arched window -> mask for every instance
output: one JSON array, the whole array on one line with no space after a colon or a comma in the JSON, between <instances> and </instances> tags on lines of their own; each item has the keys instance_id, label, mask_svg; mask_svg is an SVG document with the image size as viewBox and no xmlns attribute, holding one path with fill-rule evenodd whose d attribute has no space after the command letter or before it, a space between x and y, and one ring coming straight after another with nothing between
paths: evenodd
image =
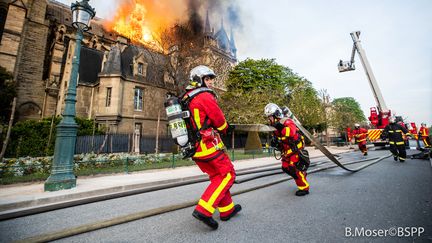
<instances>
[{"instance_id":1,"label":"arched window","mask_svg":"<svg viewBox=\"0 0 432 243\"><path fill-rule=\"evenodd\" d=\"M8 11L8 4L4 2L0 2L0 44L1 42L3 33L6 20Z\"/></svg>"}]
</instances>

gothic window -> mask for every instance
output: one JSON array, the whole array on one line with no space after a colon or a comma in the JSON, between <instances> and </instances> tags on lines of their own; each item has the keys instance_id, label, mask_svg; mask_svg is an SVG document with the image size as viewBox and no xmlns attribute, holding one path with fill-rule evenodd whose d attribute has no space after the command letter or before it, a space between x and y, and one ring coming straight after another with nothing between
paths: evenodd
<instances>
[{"instance_id":1,"label":"gothic window","mask_svg":"<svg viewBox=\"0 0 432 243\"><path fill-rule=\"evenodd\" d=\"M137 111L142 111L143 109L143 96L144 90L141 88L135 88L134 93L134 110Z\"/></svg>"},{"instance_id":2,"label":"gothic window","mask_svg":"<svg viewBox=\"0 0 432 243\"><path fill-rule=\"evenodd\" d=\"M1 2L0 5L0 44L1 42L3 33L6 20L8 12L8 5L7 3Z\"/></svg>"},{"instance_id":3,"label":"gothic window","mask_svg":"<svg viewBox=\"0 0 432 243\"><path fill-rule=\"evenodd\" d=\"M108 107L111 105L111 101L112 89L111 87L107 87L106 98L106 102L105 106Z\"/></svg>"}]
</instances>

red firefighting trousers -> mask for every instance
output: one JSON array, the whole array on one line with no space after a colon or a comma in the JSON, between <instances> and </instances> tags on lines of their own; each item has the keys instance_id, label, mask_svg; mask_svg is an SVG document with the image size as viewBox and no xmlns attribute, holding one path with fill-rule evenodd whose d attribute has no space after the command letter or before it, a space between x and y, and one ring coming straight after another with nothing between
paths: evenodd
<instances>
[{"instance_id":1,"label":"red firefighting trousers","mask_svg":"<svg viewBox=\"0 0 432 243\"><path fill-rule=\"evenodd\" d=\"M234 204L231 197L230 191L229 191L234 182L236 176L233 164L226 153L224 153L212 161L205 162L195 161L196 163L203 172L208 174L210 179L210 184L203 193L195 209L206 216L212 216L216 208L218 209L221 217L229 216L234 211Z\"/></svg>"},{"instance_id":2,"label":"red firefighting trousers","mask_svg":"<svg viewBox=\"0 0 432 243\"><path fill-rule=\"evenodd\" d=\"M358 145L359 149L363 154L367 152L367 150L366 141L361 141L363 142L358 142Z\"/></svg>"},{"instance_id":3,"label":"red firefighting trousers","mask_svg":"<svg viewBox=\"0 0 432 243\"><path fill-rule=\"evenodd\" d=\"M282 169L287 173L292 176L299 190L309 190L309 184L306 179L307 174L306 171L303 172L297 169L298 168L294 165L299 161L299 157L298 153L294 153L294 154L287 156L282 156Z\"/></svg>"},{"instance_id":4,"label":"red firefighting trousers","mask_svg":"<svg viewBox=\"0 0 432 243\"><path fill-rule=\"evenodd\" d=\"M422 142L423 140L424 145L426 148L430 148L431 147L431 143L429 137L430 136L421 136Z\"/></svg>"}]
</instances>

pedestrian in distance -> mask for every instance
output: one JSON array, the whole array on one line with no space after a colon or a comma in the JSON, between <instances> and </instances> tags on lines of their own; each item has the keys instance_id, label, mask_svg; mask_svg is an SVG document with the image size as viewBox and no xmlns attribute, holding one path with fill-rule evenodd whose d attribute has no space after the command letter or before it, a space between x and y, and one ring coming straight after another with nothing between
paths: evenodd
<instances>
[{"instance_id":1,"label":"pedestrian in distance","mask_svg":"<svg viewBox=\"0 0 432 243\"><path fill-rule=\"evenodd\" d=\"M195 136L193 145L194 151L192 158L201 170L209 176L210 183L202 195L192 215L197 219L201 221L214 230L218 228L218 222L212 217L216 209L218 209L221 221L225 221L229 220L243 209L240 204L234 204L231 197L230 190L234 182L236 175L234 167L230 159L225 150L220 134L225 135L231 132L233 127L228 124L222 111L217 102L217 96L211 88L217 75L209 67L200 65L192 69L190 73L190 81L185 93L181 97L182 106L190 112L190 117L188 127L188 131Z\"/></svg>"},{"instance_id":2,"label":"pedestrian in distance","mask_svg":"<svg viewBox=\"0 0 432 243\"><path fill-rule=\"evenodd\" d=\"M363 153L364 157L368 155L368 150L366 145L367 141L366 141L368 133L367 129L360 127L360 124L356 123L354 126L354 130L352 132L353 138L355 139L355 143L359 144L358 145L359 150Z\"/></svg>"},{"instance_id":3,"label":"pedestrian in distance","mask_svg":"<svg viewBox=\"0 0 432 243\"><path fill-rule=\"evenodd\" d=\"M404 138L406 138L406 136L411 136L411 135L405 127L401 125L396 122L394 117L392 115L389 119L389 123L384 129L381 135L382 140L383 139L388 139L389 141L390 146L390 150L393 155L395 161L399 160L401 162L405 162L406 158L406 151L405 142Z\"/></svg>"},{"instance_id":4,"label":"pedestrian in distance","mask_svg":"<svg viewBox=\"0 0 432 243\"><path fill-rule=\"evenodd\" d=\"M285 112L273 103L268 103L264 109L264 114L266 118L268 118L270 125L275 128L271 142L271 146L280 151L281 152L282 170L293 178L298 188L295 194L297 196L304 196L309 194L309 184L306 179L307 173L306 171L310 163L308 154L306 150L304 150L304 143L303 138L294 122L290 117L289 110Z\"/></svg>"}]
</instances>

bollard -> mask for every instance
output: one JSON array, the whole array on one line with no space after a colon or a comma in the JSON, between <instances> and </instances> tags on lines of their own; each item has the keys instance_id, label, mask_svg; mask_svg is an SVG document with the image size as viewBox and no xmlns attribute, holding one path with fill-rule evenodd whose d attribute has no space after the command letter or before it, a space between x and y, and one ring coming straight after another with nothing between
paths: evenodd
<instances>
[{"instance_id":1,"label":"bollard","mask_svg":"<svg viewBox=\"0 0 432 243\"><path fill-rule=\"evenodd\" d=\"M235 152L233 148L232 151L232 161L235 161Z\"/></svg>"},{"instance_id":2,"label":"bollard","mask_svg":"<svg viewBox=\"0 0 432 243\"><path fill-rule=\"evenodd\" d=\"M125 162L125 173L128 174L128 164L129 160L127 156Z\"/></svg>"},{"instance_id":3,"label":"bollard","mask_svg":"<svg viewBox=\"0 0 432 243\"><path fill-rule=\"evenodd\" d=\"M172 155L172 168L175 168L175 156L173 152Z\"/></svg>"}]
</instances>

